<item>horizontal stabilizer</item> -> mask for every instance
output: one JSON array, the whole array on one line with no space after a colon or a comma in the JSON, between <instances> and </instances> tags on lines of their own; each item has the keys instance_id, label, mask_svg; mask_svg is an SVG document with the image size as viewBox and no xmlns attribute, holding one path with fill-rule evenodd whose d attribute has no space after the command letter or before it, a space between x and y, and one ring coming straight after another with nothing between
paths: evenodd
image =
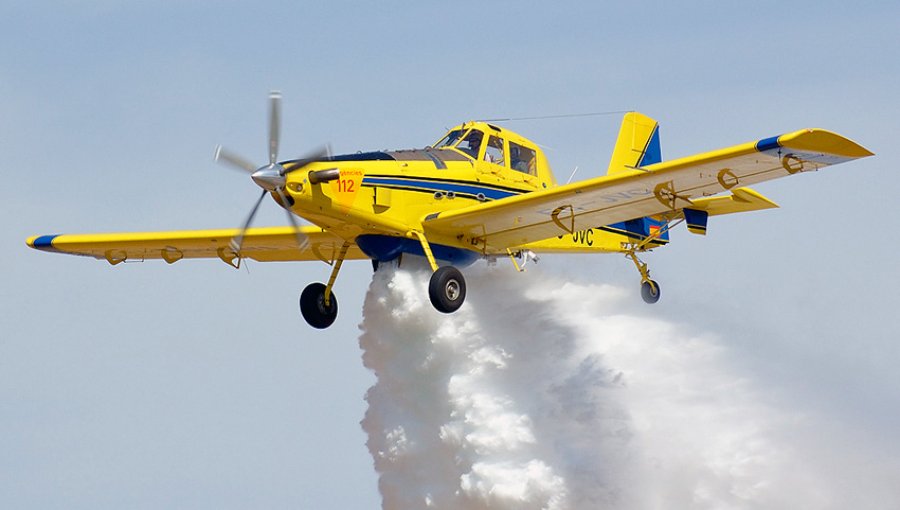
<instances>
[{"instance_id":1,"label":"horizontal stabilizer","mask_svg":"<svg viewBox=\"0 0 900 510\"><path fill-rule=\"evenodd\" d=\"M684 217L689 231L694 234L705 235L707 231L707 224L709 216L752 211L779 207L775 203L750 188L739 188L732 190L732 195L721 197L712 197L693 200L692 206L683 210Z\"/></svg>"},{"instance_id":2,"label":"horizontal stabilizer","mask_svg":"<svg viewBox=\"0 0 900 510\"><path fill-rule=\"evenodd\" d=\"M693 199L690 209L704 211L710 216L776 208L780 207L777 204L755 191L749 188L737 188L732 190L732 194L727 196Z\"/></svg>"}]
</instances>

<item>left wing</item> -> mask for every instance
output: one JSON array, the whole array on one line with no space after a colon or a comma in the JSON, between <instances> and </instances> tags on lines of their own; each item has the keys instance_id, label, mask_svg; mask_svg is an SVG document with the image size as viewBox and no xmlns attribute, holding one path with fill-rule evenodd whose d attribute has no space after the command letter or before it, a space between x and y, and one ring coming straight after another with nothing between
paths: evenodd
<instances>
[{"instance_id":1,"label":"left wing","mask_svg":"<svg viewBox=\"0 0 900 510\"><path fill-rule=\"evenodd\" d=\"M585 229L658 214L676 213L685 208L709 208L706 197L761 182L873 155L867 149L840 135L820 129L806 129L753 142L587 180L543 191L529 193L460 209L433 214L424 219L423 226L427 233L464 238L469 244L485 251L497 251Z\"/></svg>"},{"instance_id":2,"label":"left wing","mask_svg":"<svg viewBox=\"0 0 900 510\"><path fill-rule=\"evenodd\" d=\"M107 261L113 265L126 261L140 261L150 259L162 259L169 263L188 258L218 258L234 266L237 258L229 244L232 238L240 234L238 229L99 234L70 234L35 236L26 241L30 247L44 251L92 257ZM308 238L309 247L301 252L293 227L277 227L251 228L245 232L241 249L242 257L262 261L298 261L321 260L329 263L334 260L344 242L340 237L313 226L300 227L299 231ZM355 244L351 244L345 259L368 259Z\"/></svg>"}]
</instances>

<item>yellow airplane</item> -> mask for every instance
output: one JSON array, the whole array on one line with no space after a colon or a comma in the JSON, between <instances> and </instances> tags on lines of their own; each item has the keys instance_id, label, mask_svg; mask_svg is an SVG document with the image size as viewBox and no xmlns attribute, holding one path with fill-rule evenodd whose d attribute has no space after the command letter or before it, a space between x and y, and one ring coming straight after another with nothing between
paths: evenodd
<instances>
[{"instance_id":1,"label":"yellow airplane","mask_svg":"<svg viewBox=\"0 0 900 510\"><path fill-rule=\"evenodd\" d=\"M428 297L439 312L452 313L462 305L467 291L460 269L480 258L510 258L517 271L540 253L621 253L633 261L640 275L642 299L651 304L659 299L660 289L637 254L669 243L669 230L683 221L691 233L705 234L709 216L772 208L778 205L746 186L873 155L870 151L843 136L821 129L804 129L718 150L663 162L657 121L635 112L625 114L606 175L564 185L557 184L543 151L525 137L487 122L467 122L453 128L435 144L422 149L370 152L333 156L324 148L299 159L279 161L281 94L270 94L268 163L260 167L218 146L215 159L247 172L263 191L241 229L131 233L33 236L26 244L38 250L94 257L114 265L124 262L159 258L170 264L189 258L217 258L237 268L245 258L264 262L320 260L332 266L327 283L311 283L300 295L301 314L313 328L328 328L337 316L337 300L331 291L344 260L370 259L374 265L399 259L403 253L425 256L433 271ZM250 228L257 210L267 194L286 211L290 226ZM295 215L310 221L314 226L298 226Z\"/></svg>"}]
</instances>

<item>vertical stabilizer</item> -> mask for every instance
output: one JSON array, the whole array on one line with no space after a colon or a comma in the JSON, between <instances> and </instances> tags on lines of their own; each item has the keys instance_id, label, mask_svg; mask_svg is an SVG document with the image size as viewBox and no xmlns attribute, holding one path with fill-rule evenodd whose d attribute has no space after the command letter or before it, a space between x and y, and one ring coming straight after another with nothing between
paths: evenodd
<instances>
[{"instance_id":1,"label":"vertical stabilizer","mask_svg":"<svg viewBox=\"0 0 900 510\"><path fill-rule=\"evenodd\" d=\"M654 119L637 112L630 112L624 115L610 163L607 174L611 175L638 167L642 167L662 162L658 124Z\"/></svg>"}]
</instances>

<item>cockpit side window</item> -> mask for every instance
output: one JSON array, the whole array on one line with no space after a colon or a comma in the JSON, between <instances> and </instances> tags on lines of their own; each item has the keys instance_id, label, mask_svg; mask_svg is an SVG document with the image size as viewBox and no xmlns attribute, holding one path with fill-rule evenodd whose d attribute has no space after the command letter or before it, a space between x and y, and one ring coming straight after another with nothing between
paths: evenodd
<instances>
[{"instance_id":1,"label":"cockpit side window","mask_svg":"<svg viewBox=\"0 0 900 510\"><path fill-rule=\"evenodd\" d=\"M484 133L476 129L472 129L460 143L457 147L459 149L473 158L477 160L480 156L482 142L484 137Z\"/></svg>"},{"instance_id":2,"label":"cockpit side window","mask_svg":"<svg viewBox=\"0 0 900 510\"><path fill-rule=\"evenodd\" d=\"M513 142L509 142L510 150L510 160L513 169L531 175L536 175L536 154L535 150L522 146Z\"/></svg>"},{"instance_id":3,"label":"cockpit side window","mask_svg":"<svg viewBox=\"0 0 900 510\"><path fill-rule=\"evenodd\" d=\"M433 146L435 148L440 148L453 146L457 143L464 132L462 129L456 129L449 132L446 136Z\"/></svg>"},{"instance_id":4,"label":"cockpit side window","mask_svg":"<svg viewBox=\"0 0 900 510\"><path fill-rule=\"evenodd\" d=\"M501 166L505 166L504 142L501 138L494 136L490 136L486 149L485 160Z\"/></svg>"}]
</instances>

